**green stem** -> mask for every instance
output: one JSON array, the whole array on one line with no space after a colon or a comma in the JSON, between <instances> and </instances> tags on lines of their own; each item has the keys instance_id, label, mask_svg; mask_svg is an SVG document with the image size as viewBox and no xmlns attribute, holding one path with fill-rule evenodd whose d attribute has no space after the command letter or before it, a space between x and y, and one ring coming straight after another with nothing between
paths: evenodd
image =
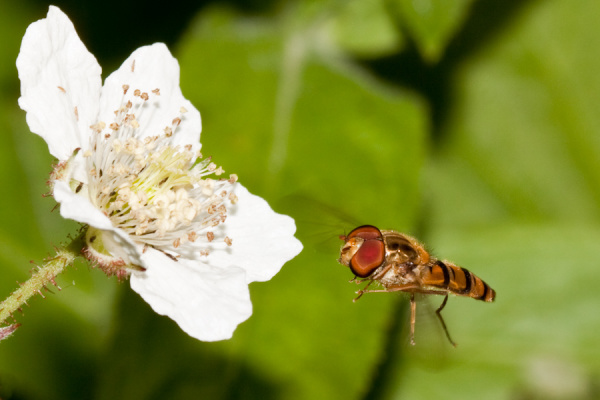
<instances>
[{"instance_id":1,"label":"green stem","mask_svg":"<svg viewBox=\"0 0 600 400\"><path fill-rule=\"evenodd\" d=\"M57 249L56 256L46 260L45 264L37 268L29 279L25 282L6 299L0 305L0 325L5 325L7 319L11 317L14 312L18 310L35 294L42 294L41 291L51 284L56 285L55 281L55 277L62 272L67 266L71 265L80 254L83 244L83 235L80 235L62 249Z\"/></svg>"}]
</instances>

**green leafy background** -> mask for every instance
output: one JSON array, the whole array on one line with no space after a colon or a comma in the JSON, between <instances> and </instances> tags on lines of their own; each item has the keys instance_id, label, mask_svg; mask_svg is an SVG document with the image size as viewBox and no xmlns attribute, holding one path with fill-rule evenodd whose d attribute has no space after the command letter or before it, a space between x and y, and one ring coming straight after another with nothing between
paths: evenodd
<instances>
[{"instance_id":1,"label":"green leafy background","mask_svg":"<svg viewBox=\"0 0 600 400\"><path fill-rule=\"evenodd\" d=\"M157 1L124 3L112 0L98 3L56 2L72 19L83 41L99 60L106 76L136 47L158 41L166 42L180 61L182 90L203 116L202 150L278 210L295 218L305 250L269 282L250 284L254 313L227 342L201 343L187 336L169 319L157 315L128 287L81 263L58 278L60 288L32 299L15 319L23 325L12 338L0 344L0 399L448 399L594 399L600 397L600 211L600 34L600 5L592 1L391 0L339 1L210 1L177 5ZM48 3L31 1L0 4L0 105L0 184L0 294L5 297L29 276L29 271L78 229L78 224L61 219L51 198L42 197L53 161L44 142L29 131L18 105L19 87L15 62L26 26L46 15ZM493 305L453 296L443 312L457 348L450 347L430 312L440 299L421 305L415 348L407 344L407 301L402 294L367 295L355 304L350 272L337 264L339 236L361 222L418 235L438 255L473 270L499 293Z\"/></svg>"}]
</instances>

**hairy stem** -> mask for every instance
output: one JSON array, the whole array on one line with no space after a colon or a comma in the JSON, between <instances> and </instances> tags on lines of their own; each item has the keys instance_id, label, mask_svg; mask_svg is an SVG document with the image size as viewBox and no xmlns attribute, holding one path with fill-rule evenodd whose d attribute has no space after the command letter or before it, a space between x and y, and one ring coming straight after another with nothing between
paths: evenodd
<instances>
[{"instance_id":1,"label":"hairy stem","mask_svg":"<svg viewBox=\"0 0 600 400\"><path fill-rule=\"evenodd\" d=\"M42 290L51 284L55 285L55 277L62 272L65 268L73 263L75 258L79 256L83 245L83 237L79 236L62 249L58 249L55 256L46 260L44 264L36 269L30 278L25 282L6 299L0 305L0 325L5 325L7 319L11 317L14 312L18 310L35 294L42 294Z\"/></svg>"}]
</instances>

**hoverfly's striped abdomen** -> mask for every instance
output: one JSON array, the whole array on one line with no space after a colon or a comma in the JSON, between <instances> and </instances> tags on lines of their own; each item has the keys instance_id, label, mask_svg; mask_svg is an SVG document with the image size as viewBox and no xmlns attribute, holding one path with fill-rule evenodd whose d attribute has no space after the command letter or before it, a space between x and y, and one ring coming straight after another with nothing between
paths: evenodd
<instances>
[{"instance_id":1,"label":"hoverfly's striped abdomen","mask_svg":"<svg viewBox=\"0 0 600 400\"><path fill-rule=\"evenodd\" d=\"M430 286L446 290L454 294L473 298L479 300L490 302L494 301L496 295L494 290L481 279L466 269L447 262L443 262L438 260L424 268L421 278L423 285Z\"/></svg>"}]
</instances>

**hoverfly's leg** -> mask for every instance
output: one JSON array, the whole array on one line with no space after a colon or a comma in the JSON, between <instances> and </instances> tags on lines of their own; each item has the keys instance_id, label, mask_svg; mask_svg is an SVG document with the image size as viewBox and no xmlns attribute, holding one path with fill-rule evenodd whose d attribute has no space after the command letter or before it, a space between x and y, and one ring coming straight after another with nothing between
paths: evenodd
<instances>
[{"instance_id":1,"label":"hoverfly's leg","mask_svg":"<svg viewBox=\"0 0 600 400\"><path fill-rule=\"evenodd\" d=\"M405 290L407 289L418 288L418 286L411 285L407 285L396 287L382 289L368 290L366 289L376 280L368 279L369 278L362 280L364 281L369 280L369 283L362 289L354 293L358 294L358 296L352 301L356 302L363 294L368 293L386 292L399 291Z\"/></svg>"},{"instance_id":2,"label":"hoverfly's leg","mask_svg":"<svg viewBox=\"0 0 600 400\"><path fill-rule=\"evenodd\" d=\"M445 295L448 293L446 291L438 290L429 290L423 289L418 285L413 283L405 284L392 285L387 287L383 289L367 290L367 288L376 280L368 279L364 279L370 281L363 289L356 292L359 296L355 299L355 301L359 298L366 293L386 293L398 291L427 294L441 295Z\"/></svg>"},{"instance_id":3,"label":"hoverfly's leg","mask_svg":"<svg viewBox=\"0 0 600 400\"><path fill-rule=\"evenodd\" d=\"M411 312L410 327L410 344L414 346L416 344L414 338L415 331L416 315L416 304L414 292L411 292L410 303Z\"/></svg>"},{"instance_id":4,"label":"hoverfly's leg","mask_svg":"<svg viewBox=\"0 0 600 400\"><path fill-rule=\"evenodd\" d=\"M399 291L410 291L414 290L417 292L421 292L419 286L412 284L410 284L391 286L384 289L366 290L375 280L371 280L364 288L355 293L359 295L352 301L357 301L363 294L368 293L379 293ZM440 294L437 291L432 294Z\"/></svg>"},{"instance_id":5,"label":"hoverfly's leg","mask_svg":"<svg viewBox=\"0 0 600 400\"><path fill-rule=\"evenodd\" d=\"M367 278L360 278L356 276L354 278L349 281L349 283L353 283L360 284L371 279Z\"/></svg>"},{"instance_id":6,"label":"hoverfly's leg","mask_svg":"<svg viewBox=\"0 0 600 400\"><path fill-rule=\"evenodd\" d=\"M358 295L354 300L353 298L353 302L355 302L365 293L370 292L372 292L366 289L373 283L372 279L371 281L369 281L367 285L362 289L356 292L356 294Z\"/></svg>"},{"instance_id":7,"label":"hoverfly's leg","mask_svg":"<svg viewBox=\"0 0 600 400\"><path fill-rule=\"evenodd\" d=\"M445 306L448 299L448 294L446 294L442 303L438 309L436 310L436 314L444 330L446 336L449 341L452 344L453 348L457 346L455 342L450 338L449 332L443 318L441 314L441 312Z\"/></svg>"}]
</instances>

